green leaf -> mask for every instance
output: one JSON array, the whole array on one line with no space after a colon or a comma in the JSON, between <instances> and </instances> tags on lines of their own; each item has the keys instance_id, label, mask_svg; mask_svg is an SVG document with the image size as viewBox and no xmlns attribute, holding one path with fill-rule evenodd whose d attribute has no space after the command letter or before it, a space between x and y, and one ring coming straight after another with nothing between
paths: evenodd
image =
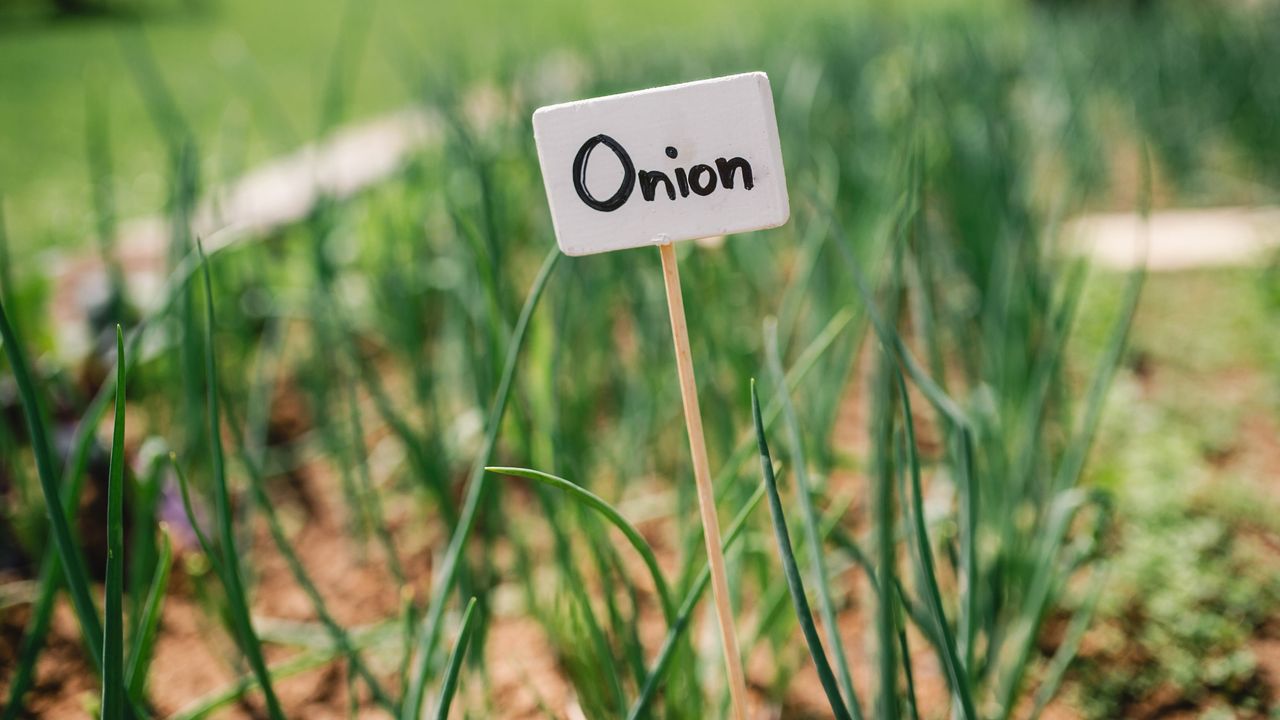
<instances>
[{"instance_id":1,"label":"green leaf","mask_svg":"<svg viewBox=\"0 0 1280 720\"><path fill-rule=\"evenodd\" d=\"M558 249L553 247L548 253L529 291L511 336L498 388L488 417L483 445L471 472L458 526L451 538L432 590L432 595L417 643L418 665L401 712L403 720L415 720L420 711L435 644L439 636L440 624L446 602L456 580L461 558L486 492L485 469L492 453L507 405L518 359L533 312L561 255Z\"/></svg>"},{"instance_id":2,"label":"green leaf","mask_svg":"<svg viewBox=\"0 0 1280 720\"><path fill-rule=\"evenodd\" d=\"M687 628L697 604L708 588L710 581L710 567L705 562L680 607L675 621L670 627L653 665L647 674L640 693L627 715L628 720L636 720L645 714L649 704L660 687L668 665L677 647L677 643ZM729 526L722 539L722 551L726 553L743 530L747 520L764 496L764 486L759 486Z\"/></svg>"},{"instance_id":3,"label":"green leaf","mask_svg":"<svg viewBox=\"0 0 1280 720\"><path fill-rule=\"evenodd\" d=\"M123 507L125 410L125 372L123 332L118 324L116 328L117 362L115 411L113 437L108 479L107 520L107 555L105 589L105 616L103 646L102 713L103 720L122 720L124 716L125 683L124 678L123 556Z\"/></svg>"},{"instance_id":4,"label":"green leaf","mask_svg":"<svg viewBox=\"0 0 1280 720\"><path fill-rule=\"evenodd\" d=\"M675 609L667 584L651 547L635 527L630 523L615 509L600 497L576 484L563 478L535 470L510 467L485 467L487 471L503 475L526 478L563 491L576 501L598 513L623 534L640 555L650 573L668 625L675 621Z\"/></svg>"},{"instance_id":5,"label":"green leaf","mask_svg":"<svg viewBox=\"0 0 1280 720\"><path fill-rule=\"evenodd\" d=\"M777 487L772 461L770 456L754 380L751 383L752 408L764 485L768 499L776 540L785 577L799 623L822 686L834 715L839 720L852 720L842 698L833 672L821 643L807 599L792 547Z\"/></svg>"},{"instance_id":6,"label":"green leaf","mask_svg":"<svg viewBox=\"0 0 1280 720\"><path fill-rule=\"evenodd\" d=\"M46 636L63 574L63 569L58 552L45 554L39 573L37 598L31 613L32 618L22 642L17 669L12 679L7 705L0 719L9 720L19 717L23 707L23 698L34 677L35 666ZM104 383L79 423L72 443L73 451L64 469L61 486L67 490L61 499L64 515L70 518L78 504L86 473L90 449L93 445L94 432L106 410L111 383ZM51 529L48 544L56 547L56 539ZM137 346L132 341L129 346L130 351ZM94 657L95 668L101 657ZM133 341L139 336L135 333Z\"/></svg>"},{"instance_id":7,"label":"green leaf","mask_svg":"<svg viewBox=\"0 0 1280 720\"><path fill-rule=\"evenodd\" d=\"M193 700L189 705L172 716L169 720L200 720L209 716L218 710L239 700L252 690L260 686L257 673L250 673L225 687ZM338 656L339 652L335 647L299 653L270 667L269 674L273 679L282 679L323 666L331 662Z\"/></svg>"},{"instance_id":8,"label":"green leaf","mask_svg":"<svg viewBox=\"0 0 1280 720\"><path fill-rule=\"evenodd\" d=\"M835 655L840 687L844 696L848 697L852 716L859 720L863 717L860 702L853 685L845 650L839 633L818 524L817 515L813 505L807 465L799 423L786 383L780 353L776 320L770 318L765 321L764 333L767 359L772 381L778 389L776 396L780 402L787 434L788 448L795 471L796 489L812 572L818 591L819 609L824 625L827 642Z\"/></svg>"},{"instance_id":9,"label":"green leaf","mask_svg":"<svg viewBox=\"0 0 1280 720\"><path fill-rule=\"evenodd\" d=\"M135 636L131 645L128 665L125 677L125 681L131 697L142 698L145 689L146 680L153 654L154 644L164 604L165 594L172 565L172 546L167 533L162 533L160 554L140 617L136 622Z\"/></svg>"},{"instance_id":10,"label":"green leaf","mask_svg":"<svg viewBox=\"0 0 1280 720\"><path fill-rule=\"evenodd\" d=\"M878 716L895 720L898 716L897 616L894 590L898 584L896 573L896 538L893 488L895 479L892 440L896 407L893 401L893 388L890 376L897 365L888 352L877 352L878 364L871 410L873 462L871 510L873 517L873 533L877 558L876 568L880 592L877 597L876 620L879 685Z\"/></svg>"},{"instance_id":11,"label":"green leaf","mask_svg":"<svg viewBox=\"0 0 1280 720\"><path fill-rule=\"evenodd\" d=\"M472 597L468 602L464 612L457 642L450 656L445 675L442 683L435 716L437 720L446 720L456 689L461 666L472 634L475 617L476 598Z\"/></svg>"},{"instance_id":12,"label":"green leaf","mask_svg":"<svg viewBox=\"0 0 1280 720\"><path fill-rule=\"evenodd\" d=\"M1092 569L1093 576L1084 602L1074 615L1035 695L1033 710L1027 715L1028 720L1037 720L1057 692L1071 663L1078 652L1084 635L1092 621L1099 600L1106 585L1107 571L1103 565Z\"/></svg>"},{"instance_id":13,"label":"green leaf","mask_svg":"<svg viewBox=\"0 0 1280 720\"><path fill-rule=\"evenodd\" d=\"M188 522L192 529L197 541L220 580L224 580L224 571L221 559L215 550L210 540L203 530L196 514L191 500L189 482L185 473L177 462L176 453L170 452L168 457L177 477L184 511Z\"/></svg>"},{"instance_id":14,"label":"green leaf","mask_svg":"<svg viewBox=\"0 0 1280 720\"><path fill-rule=\"evenodd\" d=\"M247 472L249 489L257 505L267 522L269 533L295 581L307 596L317 617L327 630L333 643L345 654L351 669L358 674L368 687L375 701L388 712L394 712L394 703L362 659L345 628L340 625L329 611L326 602L291 545L280 522L274 506L264 491L264 479L256 461L245 451L242 443L239 457ZM240 426L233 414L228 411L228 423L234 434L239 434Z\"/></svg>"},{"instance_id":15,"label":"green leaf","mask_svg":"<svg viewBox=\"0 0 1280 720\"><path fill-rule=\"evenodd\" d=\"M102 673L103 631L101 621L89 590L89 578L83 557L73 535L59 491L49 434L25 352L20 344L2 303L0 303L0 336L9 359L23 408L37 467L37 473L44 499L56 550L63 570L73 608L79 622L82 635L95 668Z\"/></svg>"},{"instance_id":16,"label":"green leaf","mask_svg":"<svg viewBox=\"0 0 1280 720\"><path fill-rule=\"evenodd\" d=\"M211 276L208 260L200 247L206 317L204 344L207 391L208 424L217 531L222 557L223 582L226 592L231 618L239 644L262 689L270 717L274 720L284 720L284 716L273 688L260 642L252 626L247 595L240 574L240 559L236 550L229 488L227 484L218 401L218 380L215 353L214 333L215 321Z\"/></svg>"},{"instance_id":17,"label":"green leaf","mask_svg":"<svg viewBox=\"0 0 1280 720\"><path fill-rule=\"evenodd\" d=\"M912 409L903 374L895 367L896 384L902 404L911 482L911 518L915 539L910 545L914 550L913 557L917 565L917 577L922 580L926 606L932 620L933 628L943 645L943 666L953 695L959 703L965 718L972 720L977 718L971 694L969 677L966 669L959 659L958 644L943 608L936 570L932 555L932 547L924 519L923 497L918 449L916 442Z\"/></svg>"}]
</instances>

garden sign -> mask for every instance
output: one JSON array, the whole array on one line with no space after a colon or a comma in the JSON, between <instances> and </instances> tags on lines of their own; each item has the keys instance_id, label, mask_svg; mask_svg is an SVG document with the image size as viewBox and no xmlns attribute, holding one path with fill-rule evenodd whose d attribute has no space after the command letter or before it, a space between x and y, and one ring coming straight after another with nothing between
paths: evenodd
<instances>
[{"instance_id":1,"label":"garden sign","mask_svg":"<svg viewBox=\"0 0 1280 720\"><path fill-rule=\"evenodd\" d=\"M558 245L567 255L585 255L652 245L660 249L679 378L718 622L735 718L747 717L745 679L734 628L709 465L706 452L674 242L780 226L789 218L789 203L770 85L766 73L754 72L544 107L534 113L532 126Z\"/></svg>"},{"instance_id":2,"label":"garden sign","mask_svg":"<svg viewBox=\"0 0 1280 720\"><path fill-rule=\"evenodd\" d=\"M560 249L568 255L582 255L774 227L784 224L789 216L789 203L769 80L765 73L755 72L544 107L533 114L533 127L545 186Z\"/></svg>"}]
</instances>

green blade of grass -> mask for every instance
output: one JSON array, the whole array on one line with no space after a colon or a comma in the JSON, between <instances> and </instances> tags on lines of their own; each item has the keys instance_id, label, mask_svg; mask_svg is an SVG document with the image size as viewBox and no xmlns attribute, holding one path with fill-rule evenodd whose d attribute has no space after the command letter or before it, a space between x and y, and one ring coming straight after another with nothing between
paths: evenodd
<instances>
[{"instance_id":1,"label":"green blade of grass","mask_svg":"<svg viewBox=\"0 0 1280 720\"><path fill-rule=\"evenodd\" d=\"M1061 547L1080 510L1089 502L1089 496L1078 487L1058 494L1052 501L1041 531L1043 537L1042 550L1024 600L1010 632L1013 638L1012 649L1004 649L1011 659L1003 664L1003 672L996 685L999 713L996 717L1006 720L1011 716L1017 703L1017 697L1031 662L1031 657L1043 618L1063 580L1073 570L1060 565L1056 549ZM1053 554L1048 554L1048 549L1054 549Z\"/></svg>"},{"instance_id":2,"label":"green blade of grass","mask_svg":"<svg viewBox=\"0 0 1280 720\"><path fill-rule=\"evenodd\" d=\"M46 554L38 576L40 585L31 615L32 620L24 637L17 670L11 682L8 700L0 720L11 720L18 717L23 707L22 700L34 676L34 667L43 645L64 570L60 552ZM61 499L65 515L69 518L78 505L91 450L94 446L96 431L114 395L113 383L102 383L77 425L72 439L70 456L63 469L61 487L67 490ZM193 249L168 276L159 294L163 299L152 314L146 316L128 334L126 341L126 373L141 355L140 349L149 329L155 325L153 321L165 315L190 278L199 268L199 257ZM57 529L51 527L47 546L58 547ZM95 669L100 665L100 655L91 655ZM131 695L136 715L140 716L137 705L138 697ZM217 560L210 554L211 562ZM4 303L0 302L0 312Z\"/></svg>"},{"instance_id":3,"label":"green blade of grass","mask_svg":"<svg viewBox=\"0 0 1280 720\"><path fill-rule=\"evenodd\" d=\"M225 686L193 700L172 716L169 720L199 720L211 715L220 709L238 701L258 686L257 676L251 672ZM342 652L337 648L330 645L301 652L270 666L269 670L272 678L279 680L323 666L335 660ZM383 642L390 638L395 629L391 623L371 627L361 632L354 640L356 647L363 649L373 644Z\"/></svg>"},{"instance_id":4,"label":"green blade of grass","mask_svg":"<svg viewBox=\"0 0 1280 720\"><path fill-rule=\"evenodd\" d=\"M517 362L533 312L561 255L558 249L553 247L548 253L530 289L511 336L499 384L488 419L483 445L470 475L458 526L452 536L436 580L426 616L423 620L417 649L418 665L402 709L402 717L406 720L414 720L420 711L425 687L445 605L456 579L463 550L475 521L486 491L485 467L494 448L509 397Z\"/></svg>"},{"instance_id":5,"label":"green blade of grass","mask_svg":"<svg viewBox=\"0 0 1280 720\"><path fill-rule=\"evenodd\" d=\"M591 601L586 580L579 572L573 557L573 543L567 530L556 520L557 516L548 488L538 485L535 489L547 515L551 520L556 562L562 575L570 602L565 629L571 634L582 633L568 640L576 647L574 654L579 656L568 661L578 666L566 665L568 674L580 676L589 667L594 679L585 683L595 688L605 686L612 696L611 701L617 705L613 712L620 714L625 711L626 701L622 682L612 645ZM595 703L606 701L603 697L583 697L584 702L593 715L612 712Z\"/></svg>"},{"instance_id":6,"label":"green blade of grass","mask_svg":"<svg viewBox=\"0 0 1280 720\"><path fill-rule=\"evenodd\" d=\"M648 569L660 600L661 607L668 625L674 622L676 615L669 589L652 549L637 529L614 508L597 495L566 479L535 470L510 467L485 467L489 472L532 480L562 491L578 502L599 514L622 533L640 556Z\"/></svg>"},{"instance_id":7,"label":"green blade of grass","mask_svg":"<svg viewBox=\"0 0 1280 720\"><path fill-rule=\"evenodd\" d=\"M467 604L462 619L461 627L457 641L449 659L437 703L435 716L436 720L447 720L450 707L456 690L461 667L471 637L476 616L474 612L476 604L476 598L472 597Z\"/></svg>"},{"instance_id":8,"label":"green blade of grass","mask_svg":"<svg viewBox=\"0 0 1280 720\"><path fill-rule=\"evenodd\" d=\"M861 317L845 307L833 315L823 328L805 348L787 372L785 386L788 392L795 390L849 326ZM754 431L749 428L739 439L726 461L713 479L713 486L717 488L717 502L723 499L724 494L734 485L733 481L756 445ZM765 429L770 429L781 412L780 399L775 396L770 400L763 413ZM700 530L686 538L686 558L696 557L696 548L702 541ZM682 570L678 586L684 587L693 572L693 566L690 560ZM865 326L859 323L855 329L860 335Z\"/></svg>"},{"instance_id":9,"label":"green blade of grass","mask_svg":"<svg viewBox=\"0 0 1280 720\"><path fill-rule=\"evenodd\" d=\"M117 323L116 330L117 362L114 428L108 478L107 521L107 551L103 650L102 713L103 720L121 720L124 716L125 679L124 674L123 559L123 507L125 408L125 365L123 361L124 347L122 328Z\"/></svg>"},{"instance_id":10,"label":"green blade of grass","mask_svg":"<svg viewBox=\"0 0 1280 720\"><path fill-rule=\"evenodd\" d=\"M845 330L860 317L846 307L835 314L798 357L786 374L784 386L787 392L794 391ZM755 444L754 432L748 431L742 435L725 463L712 482L716 488L726 488L732 485L731 481L748 459ZM781 400L775 395L764 410L764 426L769 430L781 412ZM693 540L700 542L700 537Z\"/></svg>"},{"instance_id":11,"label":"green blade of grass","mask_svg":"<svg viewBox=\"0 0 1280 720\"><path fill-rule=\"evenodd\" d=\"M13 720L19 716L23 708L22 700L34 676L35 665L44 643L63 574L60 555L55 552L46 554L39 572L37 598L31 613L32 618L23 639L16 672L12 679L8 701L0 720ZM86 473L90 450L94 439L93 429L97 427L107 406L106 399L110 397L111 384L105 382L77 427L72 444L73 450L63 473L62 487L67 489L62 499L64 515L70 518L78 505ZM57 546L51 530L47 545ZM130 350L137 345L129 344Z\"/></svg>"},{"instance_id":12,"label":"green blade of grass","mask_svg":"<svg viewBox=\"0 0 1280 720\"><path fill-rule=\"evenodd\" d=\"M659 689L664 678L666 669L677 647L677 643L687 628L698 602L705 593L710 581L710 567L705 563L685 597L678 611L675 622L671 625L655 660L647 674L640 693L628 712L627 720L637 720L645 715L649 704ZM763 485L758 487L728 527L722 539L722 551L726 553L742 532L749 517L764 496L765 490Z\"/></svg>"},{"instance_id":13,"label":"green blade of grass","mask_svg":"<svg viewBox=\"0 0 1280 720\"><path fill-rule=\"evenodd\" d=\"M186 707L171 717L170 720L200 720L237 701L260 686L257 675L252 673L239 679L227 687L221 688L194 700ZM269 667L270 676L274 679L282 679L320 667L334 660L340 653L335 647L299 653Z\"/></svg>"},{"instance_id":14,"label":"green blade of grass","mask_svg":"<svg viewBox=\"0 0 1280 720\"><path fill-rule=\"evenodd\" d=\"M854 719L859 720L863 717L861 704L854 688L844 646L839 635L819 530L817 516L813 505L804 448L798 420L785 380L779 345L777 322L771 318L765 321L764 333L767 362L773 382L778 389L776 395L781 405L791 459L795 469L796 489L810 562L818 593L819 606L828 645L835 656L837 679L844 697L848 698L849 708Z\"/></svg>"},{"instance_id":15,"label":"green blade of grass","mask_svg":"<svg viewBox=\"0 0 1280 720\"><path fill-rule=\"evenodd\" d=\"M1092 569L1093 577L1083 605L1074 614L1064 636L1063 640L1054 656L1035 696L1033 709L1027 716L1028 720L1037 720L1057 692L1071 663L1078 651L1085 632L1089 626L1104 588L1107 577L1107 569L1101 565Z\"/></svg>"},{"instance_id":16,"label":"green blade of grass","mask_svg":"<svg viewBox=\"0 0 1280 720\"><path fill-rule=\"evenodd\" d=\"M134 490L125 501L131 505L133 519L125 545L125 554L131 558L126 568L125 593L127 600L126 611L130 621L125 630L127 636L136 634L138 622L143 615L143 605L156 572L160 552L157 528L163 521L159 519L157 509L163 488L163 477L166 470L164 455L156 453L135 473ZM148 451L145 442L138 450L139 456Z\"/></svg>"},{"instance_id":17,"label":"green blade of grass","mask_svg":"<svg viewBox=\"0 0 1280 720\"><path fill-rule=\"evenodd\" d=\"M905 620L900 616L896 626L899 650L903 659L902 663L907 690L906 697L906 702L911 720L919 720L919 710L910 650L907 637ZM895 595L898 606L905 615L906 605L906 597L901 591L901 585L898 583Z\"/></svg>"},{"instance_id":18,"label":"green blade of grass","mask_svg":"<svg viewBox=\"0 0 1280 720\"><path fill-rule=\"evenodd\" d=\"M850 248L838 218L831 206L820 206L820 210L830 215L832 228L843 257L854 279L854 284L871 320L872 327L884 347L891 352L926 398L953 427L957 435L959 474L957 485L960 491L963 511L960 520L962 540L961 547L962 604L959 622L959 651L967 666L972 664L978 615L978 592L977 531L979 494L973 464L973 424L961 407L930 375L914 356L892 324L888 323L875 302L864 274ZM907 200L903 212L908 216L917 211L915 204Z\"/></svg>"},{"instance_id":19,"label":"green blade of grass","mask_svg":"<svg viewBox=\"0 0 1280 720\"><path fill-rule=\"evenodd\" d=\"M172 547L168 534L162 532L160 553L140 617L135 622L136 628L130 651L125 678L125 682L131 697L138 698L143 697L148 671L152 660L155 640L164 604L165 594L172 565Z\"/></svg>"},{"instance_id":20,"label":"green blade of grass","mask_svg":"<svg viewBox=\"0 0 1280 720\"><path fill-rule=\"evenodd\" d=\"M46 554L39 572L37 598L31 613L31 619L22 642L17 669L11 683L8 701L0 720L10 720L19 717L23 707L22 700L34 677L35 664L43 647L63 574L60 555L56 552ZM110 383L104 383L103 388L78 426L71 456L64 471L62 485L66 492L62 499L64 515L70 518L78 505L93 438L92 428L96 428L106 407L105 398L109 397L105 391L110 389ZM57 546L51 530L47 545Z\"/></svg>"},{"instance_id":21,"label":"green blade of grass","mask_svg":"<svg viewBox=\"0 0 1280 720\"><path fill-rule=\"evenodd\" d=\"M1052 595L1058 566L1057 557L1069 530L1074 513L1084 501L1076 487L1101 419L1108 388L1121 363L1146 277L1145 265L1130 273L1121 310L1112 327L1107 345L1092 378L1087 395L1084 416L1070 440L1052 486L1057 493L1036 553L1035 569L1021 613L1023 632L1014 653L1015 661L1001 678L999 697L1002 718L1008 718L1013 711L1016 697L1025 676L1027 662L1036 634Z\"/></svg>"},{"instance_id":22,"label":"green blade of grass","mask_svg":"<svg viewBox=\"0 0 1280 720\"><path fill-rule=\"evenodd\" d=\"M835 717L839 720L851 720L831 667L821 643L806 596L803 584L792 548L765 434L764 426L754 380L751 383L752 408L764 485L766 489L775 536L786 581L799 623L822 686Z\"/></svg>"},{"instance_id":23,"label":"green blade of grass","mask_svg":"<svg viewBox=\"0 0 1280 720\"><path fill-rule=\"evenodd\" d=\"M168 457L177 477L184 513L202 550L205 554L215 573L225 582L223 564L212 543L202 528L191 501L189 483L185 473L177 462L176 453L170 451Z\"/></svg>"},{"instance_id":24,"label":"green blade of grass","mask_svg":"<svg viewBox=\"0 0 1280 720\"><path fill-rule=\"evenodd\" d=\"M872 328L882 343L900 360L915 384L938 411L958 426L967 427L971 424L963 410L930 375L908 348L898 332L886 321L873 298L868 281L850 248L851 244L833 208L817 199L818 209L830 218L835 243L854 280L854 285L870 319Z\"/></svg>"},{"instance_id":25,"label":"green blade of grass","mask_svg":"<svg viewBox=\"0 0 1280 720\"><path fill-rule=\"evenodd\" d=\"M943 644L942 663L953 695L968 720L977 720L967 670L960 660L956 638L944 611L928 531L925 526L920 465L914 427L914 418L904 376L900 369L895 368L896 387L903 406L903 420L911 483L911 518L915 541L909 545L916 551L912 554L917 564L917 575L922 581L926 607L931 617L936 636Z\"/></svg>"},{"instance_id":26,"label":"green blade of grass","mask_svg":"<svg viewBox=\"0 0 1280 720\"><path fill-rule=\"evenodd\" d=\"M0 302L0 337L8 356L23 408L37 467L37 473L44 498L56 550L59 557L74 610L86 645L95 668L101 673L103 632L101 621L89 590L89 581L84 559L74 538L60 495L48 433L25 351L19 343L4 306Z\"/></svg>"},{"instance_id":27,"label":"green blade of grass","mask_svg":"<svg viewBox=\"0 0 1280 720\"><path fill-rule=\"evenodd\" d=\"M314 583L288 539L274 507L264 488L265 479L255 459L249 456L242 443L239 457L247 473L250 492L267 523L268 529L274 543L295 581L307 597L317 617L330 635L332 642L347 658L351 670L364 681L375 701L389 712L394 712L394 703L362 659L346 630L332 616L322 595ZM228 424L233 434L240 435L240 423L228 409Z\"/></svg>"},{"instance_id":28,"label":"green blade of grass","mask_svg":"<svg viewBox=\"0 0 1280 720\"><path fill-rule=\"evenodd\" d=\"M107 271L112 315L106 319L120 321L124 306L124 290L123 273L118 259L113 251L116 239L117 211L112 178L112 164L109 116L105 109L99 88L89 87L86 92L85 105L86 145L92 203L95 217L95 227L101 259Z\"/></svg>"},{"instance_id":29,"label":"green blade of grass","mask_svg":"<svg viewBox=\"0 0 1280 720\"><path fill-rule=\"evenodd\" d=\"M963 579L961 607L957 623L959 627L958 638L960 656L966 668L974 668L979 610L978 593L980 587L978 559L978 525L981 519L979 506L980 496L974 464L974 434L970 426L960 426L956 432L958 447L957 455L959 499L961 507L959 522L961 554L959 572Z\"/></svg>"},{"instance_id":30,"label":"green blade of grass","mask_svg":"<svg viewBox=\"0 0 1280 720\"><path fill-rule=\"evenodd\" d=\"M240 559L236 550L229 488L227 484L218 400L218 383L214 339L215 319L212 289L212 281L208 261L198 245L204 282L205 316L205 366L207 389L208 426L217 528L222 555L223 577L231 617L241 649L245 654L263 692L269 715L275 720L284 720L284 716L271 682L260 642L252 626L248 601L240 574Z\"/></svg>"},{"instance_id":31,"label":"green blade of grass","mask_svg":"<svg viewBox=\"0 0 1280 720\"><path fill-rule=\"evenodd\" d=\"M876 387L872 403L874 462L872 506L879 587L883 590L877 597L876 627L877 631L877 654L880 681L878 713L883 718L898 718L898 684L896 612L893 591L897 585L894 499L893 488L895 477L892 440L895 411L891 374L897 365L889 352L881 350L878 355Z\"/></svg>"}]
</instances>

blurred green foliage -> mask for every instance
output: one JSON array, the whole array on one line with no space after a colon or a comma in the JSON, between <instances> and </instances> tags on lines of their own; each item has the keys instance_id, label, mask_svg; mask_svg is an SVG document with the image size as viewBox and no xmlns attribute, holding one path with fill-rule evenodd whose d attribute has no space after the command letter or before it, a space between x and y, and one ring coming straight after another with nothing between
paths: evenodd
<instances>
[{"instance_id":1,"label":"blurred green foliage","mask_svg":"<svg viewBox=\"0 0 1280 720\"><path fill-rule=\"evenodd\" d=\"M254 163L291 150L321 131L316 112L333 88L318 80L335 64L344 77L344 104L353 118L394 110L417 100L423 66L459 87L491 77L495 70L515 65L534 55L612 43L629 54L718 45L735 37L754 38L769 29L794 28L802 17L836 2L823 0L799 15L784 3L761 0L748 7L727 0L693 3L659 0L639 4L557 0L515 4L499 0L443 4L396 0L338 0L259 2L252 0L151 1L115 3L119 11L67 17L42 15L20 1L0 5L0 173L0 194L6 198L12 228L21 256L52 246L79 247L94 226L84 139L88 110L96 102L109 117L117 163L112 174L124 218L161 212L166 191L165 129L155 129L120 46L147 42L202 152L206 186L234 177Z\"/></svg>"},{"instance_id":2,"label":"blurred green foliage","mask_svg":"<svg viewBox=\"0 0 1280 720\"><path fill-rule=\"evenodd\" d=\"M1270 372L1280 347L1266 329L1275 321L1260 292L1267 268L1247 270L1191 272L1153 278L1135 329L1132 367L1112 395L1093 481L1114 494L1122 521L1112 541L1112 581L1101 599L1098 626L1076 670L1076 704L1091 717L1106 718L1132 714L1157 715L1180 706L1230 707L1247 716L1266 713L1272 695L1250 646L1254 635L1271 622L1280 603L1280 575L1270 543L1280 528L1272 519L1280 512L1280 495L1267 485L1267 469L1232 468L1228 460L1233 454L1257 452L1241 424L1280 415L1280 384ZM1100 280L1088 303L1094 308L1114 302L1115 288ZM1222 404L1223 395L1239 397L1237 402Z\"/></svg>"}]
</instances>

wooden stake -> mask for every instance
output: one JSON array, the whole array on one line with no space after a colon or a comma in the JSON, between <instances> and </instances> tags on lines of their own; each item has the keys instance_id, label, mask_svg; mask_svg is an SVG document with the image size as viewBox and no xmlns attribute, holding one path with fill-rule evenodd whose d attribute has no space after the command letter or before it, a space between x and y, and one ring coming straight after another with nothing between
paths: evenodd
<instances>
[{"instance_id":1,"label":"wooden stake","mask_svg":"<svg viewBox=\"0 0 1280 720\"><path fill-rule=\"evenodd\" d=\"M684 413L694 468L694 473L712 583L712 590L728 674L728 680L734 719L745 720L747 707L745 678L734 625L715 501L705 443L674 243L666 242L659 246L674 343Z\"/></svg>"}]
</instances>

